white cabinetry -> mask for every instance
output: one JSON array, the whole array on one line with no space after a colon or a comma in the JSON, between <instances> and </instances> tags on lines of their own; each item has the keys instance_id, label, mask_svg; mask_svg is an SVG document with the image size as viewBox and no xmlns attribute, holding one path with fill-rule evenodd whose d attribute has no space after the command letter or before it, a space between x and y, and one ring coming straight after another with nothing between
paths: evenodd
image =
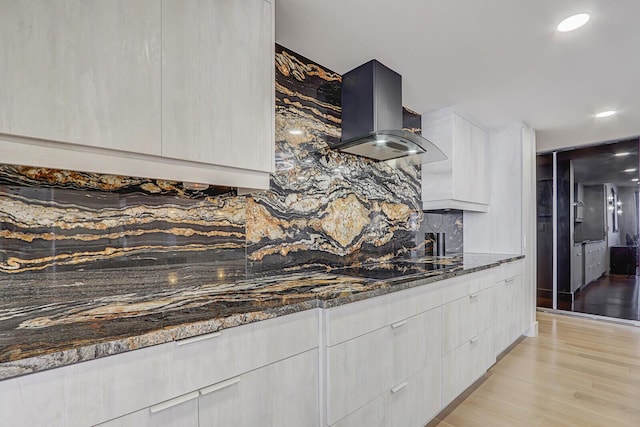
<instances>
[{"instance_id":1,"label":"white cabinetry","mask_svg":"<svg viewBox=\"0 0 640 427\"><path fill-rule=\"evenodd\" d=\"M585 285L597 279L605 273L607 268L607 247L605 241L600 241L596 242L589 242L584 245L585 269Z\"/></svg>"},{"instance_id":2,"label":"white cabinetry","mask_svg":"<svg viewBox=\"0 0 640 427\"><path fill-rule=\"evenodd\" d=\"M197 427L232 426L245 427L263 426L268 427L285 427L318 426L318 350L314 349L255 370L203 388L110 421L100 425L104 427L136 427L140 426Z\"/></svg>"},{"instance_id":3,"label":"white cabinetry","mask_svg":"<svg viewBox=\"0 0 640 427\"><path fill-rule=\"evenodd\" d=\"M498 356L520 337L527 328L527 323L528 319L526 310L523 310L526 298L521 269L506 271L497 281L495 287L495 312L496 316L495 331L495 356Z\"/></svg>"},{"instance_id":4,"label":"white cabinetry","mask_svg":"<svg viewBox=\"0 0 640 427\"><path fill-rule=\"evenodd\" d=\"M581 242L573 245L572 249L571 258L571 292L573 293L580 288L585 284L585 266L584 262L585 258L584 253L584 246Z\"/></svg>"},{"instance_id":5,"label":"white cabinetry","mask_svg":"<svg viewBox=\"0 0 640 427\"><path fill-rule=\"evenodd\" d=\"M430 286L420 287L326 310L325 319L326 364L325 389L325 400L326 404L325 425L343 427L354 426L391 426L421 427L438 412L440 405L440 363L442 323L440 308L442 295L442 282Z\"/></svg>"},{"instance_id":6,"label":"white cabinetry","mask_svg":"<svg viewBox=\"0 0 640 427\"><path fill-rule=\"evenodd\" d=\"M274 72L272 30L272 3L262 0L162 0L162 155L172 158L267 172L272 172L274 152Z\"/></svg>"},{"instance_id":7,"label":"white cabinetry","mask_svg":"<svg viewBox=\"0 0 640 427\"><path fill-rule=\"evenodd\" d=\"M422 165L422 193L423 209L427 210L436 209L456 209L483 212L488 210L490 191L489 172L490 168L489 147L488 135L486 131L462 117L451 108L446 108L422 115L422 135L436 144L447 156L447 160Z\"/></svg>"},{"instance_id":8,"label":"white cabinetry","mask_svg":"<svg viewBox=\"0 0 640 427\"><path fill-rule=\"evenodd\" d=\"M269 174L274 170L274 7L272 1L258 0L135 0L99 1L35 0L0 2L0 38L4 41L0 62L3 82L0 86L0 149L5 163L260 189L269 189Z\"/></svg>"},{"instance_id":9,"label":"white cabinetry","mask_svg":"<svg viewBox=\"0 0 640 427\"><path fill-rule=\"evenodd\" d=\"M0 101L0 133L68 143L159 155L161 150L160 105L161 14L160 4L154 0L115 0L111 1L89 0L78 2L67 0L0 1L0 35L2 39Z\"/></svg>"},{"instance_id":10,"label":"white cabinetry","mask_svg":"<svg viewBox=\"0 0 640 427\"><path fill-rule=\"evenodd\" d=\"M437 383L439 367L440 309L436 308L421 314L404 319L359 337L354 338L327 349L327 424L332 425L377 398L380 403L389 407L387 417L392 425L421 425L419 424L405 424L394 418L393 412L405 417L405 412L414 413L419 408L412 406L411 400L416 392L421 396L428 394L426 390L421 390L422 376L432 376ZM345 421L342 425L351 425L352 421ZM412 391L401 391L408 386ZM418 380L420 384L412 384Z\"/></svg>"},{"instance_id":11,"label":"white cabinetry","mask_svg":"<svg viewBox=\"0 0 640 427\"><path fill-rule=\"evenodd\" d=\"M481 272L470 276L469 280L451 284L445 303L442 307L443 328L442 343L442 408L448 404L483 374L495 361L493 338L494 317L493 278L491 273Z\"/></svg>"}]
</instances>

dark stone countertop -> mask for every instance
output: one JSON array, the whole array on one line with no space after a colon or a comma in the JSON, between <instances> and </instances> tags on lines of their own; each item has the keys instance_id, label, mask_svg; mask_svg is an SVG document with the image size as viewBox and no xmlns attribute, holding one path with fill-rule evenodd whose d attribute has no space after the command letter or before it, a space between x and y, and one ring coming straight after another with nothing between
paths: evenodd
<instances>
[{"instance_id":1,"label":"dark stone countertop","mask_svg":"<svg viewBox=\"0 0 640 427\"><path fill-rule=\"evenodd\" d=\"M339 268L315 266L302 266L284 271L279 275L247 275L243 265L235 267L213 263L25 274L0 276L0 380L168 342L318 307L329 308L497 266L502 263L522 259L521 255L465 253L459 256L410 258Z\"/></svg>"}]
</instances>

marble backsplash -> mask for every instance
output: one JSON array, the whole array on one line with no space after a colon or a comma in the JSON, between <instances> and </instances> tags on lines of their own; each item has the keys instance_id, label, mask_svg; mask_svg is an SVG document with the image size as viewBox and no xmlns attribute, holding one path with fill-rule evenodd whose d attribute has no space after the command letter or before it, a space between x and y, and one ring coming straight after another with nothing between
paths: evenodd
<instances>
[{"instance_id":1,"label":"marble backsplash","mask_svg":"<svg viewBox=\"0 0 640 427\"><path fill-rule=\"evenodd\" d=\"M417 237L424 234L419 166L395 171L384 164L333 151L329 148L340 140L340 94L341 76L280 46L276 46L276 173L272 175L270 190L238 197L233 189L213 187L205 191L188 191L176 182L46 169L26 166L0 165L0 277L23 272L75 270L162 264L212 262L243 268L250 274L303 266L342 266L412 254L420 243ZM419 132L420 116L406 109L404 113L405 128Z\"/></svg>"},{"instance_id":2,"label":"marble backsplash","mask_svg":"<svg viewBox=\"0 0 640 427\"><path fill-rule=\"evenodd\" d=\"M445 239L445 256L454 255L463 253L463 212L458 210L450 210L452 211L434 212L424 212L424 217L419 230L416 236L416 240L417 248L420 249L427 233L444 233Z\"/></svg>"}]
</instances>

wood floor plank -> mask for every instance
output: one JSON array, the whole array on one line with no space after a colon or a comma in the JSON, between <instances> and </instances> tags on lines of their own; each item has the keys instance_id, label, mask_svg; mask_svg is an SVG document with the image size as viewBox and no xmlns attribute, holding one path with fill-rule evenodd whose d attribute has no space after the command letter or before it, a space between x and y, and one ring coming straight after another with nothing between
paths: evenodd
<instances>
[{"instance_id":1,"label":"wood floor plank","mask_svg":"<svg viewBox=\"0 0 640 427\"><path fill-rule=\"evenodd\" d=\"M548 313L538 312L539 337L524 339L491 368L486 380L456 407L429 424L444 427L495 426L581 426L640 426L640 328L632 326Z\"/></svg>"}]
</instances>

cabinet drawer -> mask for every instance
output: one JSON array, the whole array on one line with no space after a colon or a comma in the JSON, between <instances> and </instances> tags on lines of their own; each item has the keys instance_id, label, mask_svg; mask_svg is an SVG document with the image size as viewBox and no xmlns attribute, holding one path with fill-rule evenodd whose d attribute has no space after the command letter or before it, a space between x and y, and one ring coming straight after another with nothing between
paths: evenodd
<instances>
[{"instance_id":1,"label":"cabinet drawer","mask_svg":"<svg viewBox=\"0 0 640 427\"><path fill-rule=\"evenodd\" d=\"M169 383L176 394L200 388L275 362L296 354L318 347L319 343L318 318L318 310L314 309L290 315L220 331L220 335L212 334L210 339L200 339L208 336L194 337L192 342L185 340L174 343Z\"/></svg>"},{"instance_id":2,"label":"cabinet drawer","mask_svg":"<svg viewBox=\"0 0 640 427\"><path fill-rule=\"evenodd\" d=\"M326 341L326 346L333 346L403 320L442 305L442 289L448 286L456 278L442 281L353 303L332 308L326 311L325 315Z\"/></svg>"},{"instance_id":3,"label":"cabinet drawer","mask_svg":"<svg viewBox=\"0 0 640 427\"><path fill-rule=\"evenodd\" d=\"M497 282L503 281L510 278L523 273L524 264L524 260L518 260L507 263L505 263L494 269L494 281Z\"/></svg>"},{"instance_id":4,"label":"cabinet drawer","mask_svg":"<svg viewBox=\"0 0 640 427\"><path fill-rule=\"evenodd\" d=\"M327 349L327 421L331 425L366 404L415 373L430 365L437 364L440 353L440 309L438 308L401 321Z\"/></svg>"},{"instance_id":5,"label":"cabinet drawer","mask_svg":"<svg viewBox=\"0 0 640 427\"><path fill-rule=\"evenodd\" d=\"M442 408L447 405L482 375L495 361L493 337L493 327L468 340L462 345L443 357L442 362Z\"/></svg>"},{"instance_id":6,"label":"cabinet drawer","mask_svg":"<svg viewBox=\"0 0 640 427\"><path fill-rule=\"evenodd\" d=\"M337 427L422 427L436 415L440 408L441 397L440 392L440 362L438 361L390 388L375 399L339 421L332 426Z\"/></svg>"},{"instance_id":7,"label":"cabinet drawer","mask_svg":"<svg viewBox=\"0 0 640 427\"><path fill-rule=\"evenodd\" d=\"M482 291L474 293L449 303L442 307L443 326L442 345L443 355L448 353L488 328L493 324L493 288L489 288Z\"/></svg>"},{"instance_id":8,"label":"cabinet drawer","mask_svg":"<svg viewBox=\"0 0 640 427\"><path fill-rule=\"evenodd\" d=\"M215 427L219 426L248 427L266 426L281 427L318 426L319 419L318 396L318 350L315 349L241 375L222 383L214 384L199 391L200 395L198 403L199 427Z\"/></svg>"}]
</instances>

